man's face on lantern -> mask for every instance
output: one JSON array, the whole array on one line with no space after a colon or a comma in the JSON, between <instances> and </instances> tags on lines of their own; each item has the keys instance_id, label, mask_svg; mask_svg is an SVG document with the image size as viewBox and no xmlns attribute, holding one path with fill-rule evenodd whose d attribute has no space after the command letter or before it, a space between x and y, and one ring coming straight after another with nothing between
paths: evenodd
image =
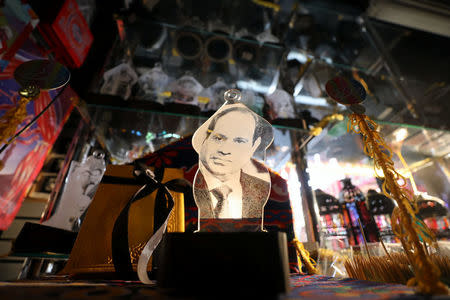
<instances>
[{"instance_id":1,"label":"man's face on lantern","mask_svg":"<svg viewBox=\"0 0 450 300\"><path fill-rule=\"evenodd\" d=\"M209 172L217 176L225 176L228 174L233 174L240 171L244 165L248 163L261 142L260 136L253 142L256 124L255 119L250 112L242 111L231 111L218 117L216 122L210 130L209 134L202 145L200 153L200 160Z\"/></svg>"}]
</instances>

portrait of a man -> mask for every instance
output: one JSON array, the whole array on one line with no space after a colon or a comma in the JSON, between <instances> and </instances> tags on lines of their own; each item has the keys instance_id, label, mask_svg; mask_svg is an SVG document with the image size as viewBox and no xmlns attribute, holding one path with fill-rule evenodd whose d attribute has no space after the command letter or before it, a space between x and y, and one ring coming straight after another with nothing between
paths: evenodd
<instances>
[{"instance_id":1,"label":"portrait of a man","mask_svg":"<svg viewBox=\"0 0 450 300\"><path fill-rule=\"evenodd\" d=\"M72 230L74 227L74 223L77 223L87 209L93 198L105 171L106 167L103 154L97 154L88 157L85 162L81 163L76 161L72 161L69 171L69 175L61 195L58 205L55 210L55 213L43 224L50 226L68 230Z\"/></svg>"},{"instance_id":2,"label":"portrait of a man","mask_svg":"<svg viewBox=\"0 0 450 300\"><path fill-rule=\"evenodd\" d=\"M263 218L263 209L269 195L271 186L269 172L265 166L252 157L257 153L264 153L273 139L272 125L242 104L227 104L223 106L197 130L193 137L193 146L199 155L199 168L194 181L194 198L199 211L199 222L203 219L228 219Z\"/></svg>"}]
</instances>

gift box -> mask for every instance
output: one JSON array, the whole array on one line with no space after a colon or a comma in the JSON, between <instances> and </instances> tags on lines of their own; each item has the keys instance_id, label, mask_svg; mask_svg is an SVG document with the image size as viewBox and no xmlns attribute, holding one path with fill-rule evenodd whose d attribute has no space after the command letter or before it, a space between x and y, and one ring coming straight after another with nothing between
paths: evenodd
<instances>
[{"instance_id":1,"label":"gift box","mask_svg":"<svg viewBox=\"0 0 450 300\"><path fill-rule=\"evenodd\" d=\"M69 259L61 274L68 274L74 277L135 279L138 260L143 249L149 239L162 224L168 213L168 205L160 191L160 185L167 185L169 190L175 187L174 182L183 177L182 170L168 168L157 171L156 183L149 183L135 176L134 166L130 165L119 166L109 165L88 210L76 240ZM168 232L184 232L184 202L183 193L170 191L174 201L173 211L169 218L167 228ZM152 270L152 263L148 263L148 271Z\"/></svg>"},{"instance_id":2,"label":"gift box","mask_svg":"<svg viewBox=\"0 0 450 300\"><path fill-rule=\"evenodd\" d=\"M45 1L31 1L31 5L41 19L38 28L58 60L62 63L73 68L79 68L83 63L88 53L93 41L93 36L86 21L80 11L77 2L74 0L59 1Z\"/></svg>"}]
</instances>

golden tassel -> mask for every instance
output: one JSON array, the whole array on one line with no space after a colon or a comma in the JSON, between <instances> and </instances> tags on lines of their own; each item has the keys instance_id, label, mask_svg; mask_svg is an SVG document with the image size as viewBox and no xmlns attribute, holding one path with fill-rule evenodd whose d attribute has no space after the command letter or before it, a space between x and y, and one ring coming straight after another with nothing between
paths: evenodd
<instances>
[{"instance_id":1,"label":"golden tassel","mask_svg":"<svg viewBox=\"0 0 450 300\"><path fill-rule=\"evenodd\" d=\"M21 90L19 93L21 97L17 106L9 110L1 117L0 122L0 144L8 143L8 139L14 135L18 127L23 121L27 117L26 107L29 102L33 100L39 96L39 88L32 86Z\"/></svg>"},{"instance_id":2,"label":"golden tassel","mask_svg":"<svg viewBox=\"0 0 450 300\"><path fill-rule=\"evenodd\" d=\"M394 199L398 205L398 209L393 213L392 220L392 226L394 233L401 239L406 254L410 259L414 269L414 277L408 281L408 286L416 285L418 292L426 294L448 294L448 289L440 280L440 271L424 250L424 246L421 244L420 239L424 242L434 245L435 240L434 236L424 223L416 217L417 207L404 187L399 185L398 180L402 180L406 183L405 179L394 169L394 164L392 160L392 152L377 131L378 125L366 115L353 113L349 118L348 131L359 133L363 136L365 154L374 159L374 167L377 177L382 177L377 174L377 170L382 170L384 175L383 192L386 196Z\"/></svg>"},{"instance_id":3,"label":"golden tassel","mask_svg":"<svg viewBox=\"0 0 450 300\"><path fill-rule=\"evenodd\" d=\"M316 263L310 256L309 252L305 249L303 243L302 243L296 238L295 237L292 241L297 253L297 257L301 275L302 273L301 269L302 265L302 260L307 268L308 274L317 274Z\"/></svg>"},{"instance_id":4,"label":"golden tassel","mask_svg":"<svg viewBox=\"0 0 450 300\"><path fill-rule=\"evenodd\" d=\"M403 156L401 152L401 145L400 147L396 152L394 149L394 153L397 155L401 162L407 173L407 177L409 178L414 194L417 194L418 190L413 176L411 170Z\"/></svg>"}]
</instances>

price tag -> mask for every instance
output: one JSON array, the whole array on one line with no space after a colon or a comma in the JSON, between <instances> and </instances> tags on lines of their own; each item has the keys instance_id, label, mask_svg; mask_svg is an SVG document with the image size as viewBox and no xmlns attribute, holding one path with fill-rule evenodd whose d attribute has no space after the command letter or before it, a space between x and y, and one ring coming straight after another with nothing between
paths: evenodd
<instances>
[{"instance_id":1,"label":"price tag","mask_svg":"<svg viewBox=\"0 0 450 300\"><path fill-rule=\"evenodd\" d=\"M205 104L210 102L210 98L208 97L203 97L199 96L198 98L198 102L201 103Z\"/></svg>"}]
</instances>

